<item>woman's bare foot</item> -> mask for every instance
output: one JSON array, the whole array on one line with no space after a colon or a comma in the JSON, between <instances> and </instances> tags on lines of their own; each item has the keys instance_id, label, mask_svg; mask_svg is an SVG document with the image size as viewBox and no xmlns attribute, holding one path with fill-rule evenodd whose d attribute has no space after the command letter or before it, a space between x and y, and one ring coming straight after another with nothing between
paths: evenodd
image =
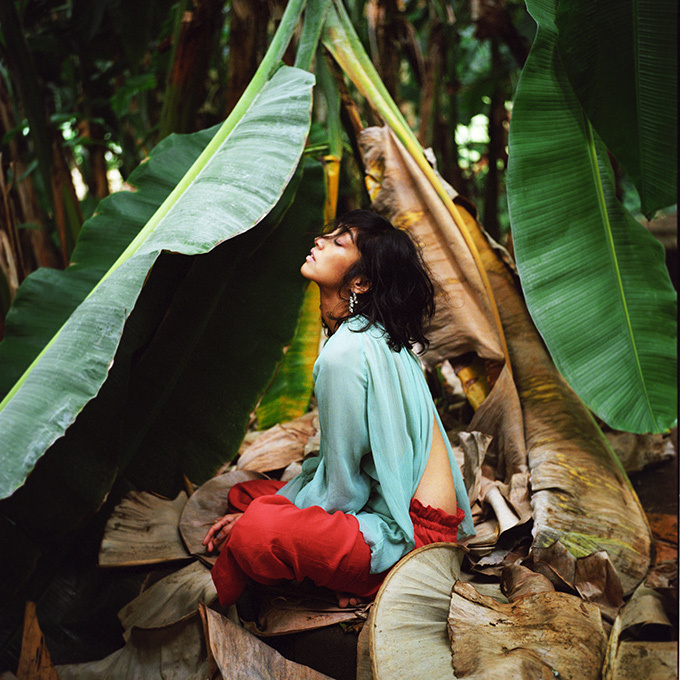
<instances>
[{"instance_id":1,"label":"woman's bare foot","mask_svg":"<svg viewBox=\"0 0 680 680\"><path fill-rule=\"evenodd\" d=\"M335 595L337 599L339 607L344 608L351 606L356 606L365 602L370 601L366 598L363 598L347 592L335 591Z\"/></svg>"}]
</instances>

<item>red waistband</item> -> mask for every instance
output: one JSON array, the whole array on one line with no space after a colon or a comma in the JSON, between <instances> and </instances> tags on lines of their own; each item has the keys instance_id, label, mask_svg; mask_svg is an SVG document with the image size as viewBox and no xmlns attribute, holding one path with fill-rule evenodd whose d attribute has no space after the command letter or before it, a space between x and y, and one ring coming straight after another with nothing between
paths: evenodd
<instances>
[{"instance_id":1,"label":"red waistband","mask_svg":"<svg viewBox=\"0 0 680 680\"><path fill-rule=\"evenodd\" d=\"M458 507L455 515L444 512L442 509L424 505L414 497L411 501L409 510L414 524L433 530L447 531L457 531L459 524L463 521L465 514L462 508Z\"/></svg>"}]
</instances>

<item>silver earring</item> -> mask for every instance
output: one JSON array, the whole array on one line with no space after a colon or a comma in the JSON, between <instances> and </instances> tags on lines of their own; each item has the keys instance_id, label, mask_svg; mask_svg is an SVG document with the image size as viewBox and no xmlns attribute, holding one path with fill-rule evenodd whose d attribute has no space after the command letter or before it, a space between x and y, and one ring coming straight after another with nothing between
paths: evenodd
<instances>
[{"instance_id":1,"label":"silver earring","mask_svg":"<svg viewBox=\"0 0 680 680\"><path fill-rule=\"evenodd\" d=\"M349 300L349 315L353 315L354 309L357 303L357 297L355 292L351 290Z\"/></svg>"}]
</instances>

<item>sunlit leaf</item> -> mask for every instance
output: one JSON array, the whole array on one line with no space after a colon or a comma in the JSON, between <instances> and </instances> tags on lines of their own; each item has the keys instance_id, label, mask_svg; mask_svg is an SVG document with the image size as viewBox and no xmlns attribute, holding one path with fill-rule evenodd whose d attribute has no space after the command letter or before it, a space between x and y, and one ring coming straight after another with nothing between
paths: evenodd
<instances>
[{"instance_id":1,"label":"sunlit leaf","mask_svg":"<svg viewBox=\"0 0 680 680\"><path fill-rule=\"evenodd\" d=\"M4 498L18 487L46 449L66 431L85 404L96 395L106 377L121 336L125 321L135 303L149 270L162 249L193 254L204 252L248 229L261 220L277 201L297 164L308 131L313 77L309 74L285 67L281 69L265 87L249 111L224 140L219 132L190 170L117 261L105 273L56 334L49 339L35 361L11 389L0 406L1 491ZM144 203L144 195L126 196L128 202Z\"/></svg>"}]
</instances>

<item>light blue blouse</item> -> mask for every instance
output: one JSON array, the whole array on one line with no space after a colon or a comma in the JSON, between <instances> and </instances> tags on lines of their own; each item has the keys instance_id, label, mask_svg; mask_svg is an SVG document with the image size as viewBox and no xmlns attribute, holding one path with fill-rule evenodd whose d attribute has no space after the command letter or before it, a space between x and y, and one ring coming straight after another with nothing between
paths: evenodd
<instances>
[{"instance_id":1,"label":"light blue blouse","mask_svg":"<svg viewBox=\"0 0 680 680\"><path fill-rule=\"evenodd\" d=\"M301 508L317 505L331 513L339 510L357 517L363 536L371 550L371 573L379 573L389 568L414 547L414 530L409 514L409 505L424 472L432 442L433 417L437 422L448 450L458 505L466 514L458 530L458 540L475 534L464 482L433 402L418 359L409 350L391 351L383 327L374 326L364 332L355 332L366 324L365 318L356 317L342 324L325 344L314 366L315 392L318 404L320 427L320 454L304 461L301 473L278 492Z\"/></svg>"}]
</instances>

